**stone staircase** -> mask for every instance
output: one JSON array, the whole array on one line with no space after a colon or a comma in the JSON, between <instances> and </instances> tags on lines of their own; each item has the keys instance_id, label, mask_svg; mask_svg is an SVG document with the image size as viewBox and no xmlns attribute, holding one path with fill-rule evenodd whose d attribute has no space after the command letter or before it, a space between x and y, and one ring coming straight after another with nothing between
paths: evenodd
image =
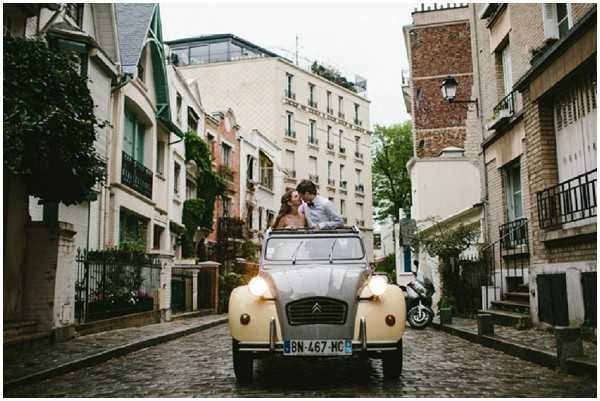
<instances>
[{"instance_id":1,"label":"stone staircase","mask_svg":"<svg viewBox=\"0 0 600 401\"><path fill-rule=\"evenodd\" d=\"M532 326L530 314L529 295L529 290L528 285L520 284L511 287L511 291L504 293L501 300L491 302L492 306L491 309L483 310L478 311L482 313L492 314L495 324L507 326L512 326L518 329L525 329Z\"/></svg>"}]
</instances>

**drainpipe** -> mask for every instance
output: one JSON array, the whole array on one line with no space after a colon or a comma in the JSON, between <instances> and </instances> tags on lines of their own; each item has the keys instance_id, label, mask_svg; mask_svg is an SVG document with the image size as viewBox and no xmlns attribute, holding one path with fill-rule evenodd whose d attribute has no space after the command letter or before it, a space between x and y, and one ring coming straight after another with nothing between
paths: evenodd
<instances>
[{"instance_id":1,"label":"drainpipe","mask_svg":"<svg viewBox=\"0 0 600 401\"><path fill-rule=\"evenodd\" d=\"M483 102L481 102L480 107L481 107L481 111L478 116L480 128L481 144L481 151L483 163L483 182L484 190L482 195L483 213L484 239L485 243L489 241L489 229L487 216L488 210L488 181L485 154L482 144L483 144L485 127L484 123ZM471 53L476 55L475 60L477 73L478 89L478 97L476 98L483 100L481 82L481 74L479 62L479 47L477 23L476 22L478 17L476 11L475 4L471 4L472 12L472 22L475 51Z\"/></svg>"}]
</instances>

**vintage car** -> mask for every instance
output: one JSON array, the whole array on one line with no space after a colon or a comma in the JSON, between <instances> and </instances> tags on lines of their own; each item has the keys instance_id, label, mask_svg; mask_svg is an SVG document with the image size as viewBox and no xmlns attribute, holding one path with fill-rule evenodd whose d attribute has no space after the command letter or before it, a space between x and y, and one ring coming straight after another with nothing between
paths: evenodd
<instances>
[{"instance_id":1,"label":"vintage car","mask_svg":"<svg viewBox=\"0 0 600 401\"><path fill-rule=\"evenodd\" d=\"M383 359L383 373L385 378L398 378L402 368L402 337L405 329L406 313L403 290L389 283L386 275L374 273L370 267L361 235L357 227L345 227L334 230L298 230L280 229L267 231L262 245L259 272L248 284L234 289L229 300L229 325L232 338L233 362L236 377L239 382L249 382L253 379L253 359L274 355L286 357L370 357Z\"/></svg>"}]
</instances>

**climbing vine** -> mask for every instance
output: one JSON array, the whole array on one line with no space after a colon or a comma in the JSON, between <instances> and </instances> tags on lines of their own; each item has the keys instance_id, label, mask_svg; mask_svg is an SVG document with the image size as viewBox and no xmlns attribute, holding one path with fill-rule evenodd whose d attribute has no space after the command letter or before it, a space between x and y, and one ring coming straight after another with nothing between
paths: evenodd
<instances>
[{"instance_id":1,"label":"climbing vine","mask_svg":"<svg viewBox=\"0 0 600 401\"><path fill-rule=\"evenodd\" d=\"M4 59L3 124L4 170L19 177L25 182L29 194L50 202L62 202L68 205L77 203L90 198L94 186L105 177L105 164L95 150L96 128L103 128L107 123L98 120L94 114L94 104L84 76L80 75L76 68L80 61L75 54L49 48L44 41L4 37Z\"/></svg>"}]
</instances>

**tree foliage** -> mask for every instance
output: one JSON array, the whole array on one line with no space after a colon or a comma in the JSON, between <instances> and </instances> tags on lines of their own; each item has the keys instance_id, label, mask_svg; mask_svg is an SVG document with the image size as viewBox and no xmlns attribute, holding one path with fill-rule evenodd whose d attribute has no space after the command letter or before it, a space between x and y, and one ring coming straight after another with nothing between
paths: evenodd
<instances>
[{"instance_id":1,"label":"tree foliage","mask_svg":"<svg viewBox=\"0 0 600 401\"><path fill-rule=\"evenodd\" d=\"M375 218L380 221L390 216L396 224L399 219L398 213L399 209L409 208L411 204L411 194L410 179L406 166L413 154L411 123L408 121L402 124L397 124L386 127L377 125L374 130L373 139L374 155L372 169L374 207L376 211Z\"/></svg>"},{"instance_id":2,"label":"tree foliage","mask_svg":"<svg viewBox=\"0 0 600 401\"><path fill-rule=\"evenodd\" d=\"M425 250L429 255L443 257L447 256L452 257L456 257L471 246L476 244L480 236L480 227L479 223L463 224L453 227L434 221L433 233L428 231L425 233L421 232L417 233L412 242L414 248Z\"/></svg>"},{"instance_id":3,"label":"tree foliage","mask_svg":"<svg viewBox=\"0 0 600 401\"><path fill-rule=\"evenodd\" d=\"M68 205L89 199L93 187L105 177L105 164L95 151L96 128L102 127L107 123L97 120L94 114L94 104L87 85L87 80L74 69L80 63L75 55L51 49L42 41L4 37L4 90L3 94L4 108L3 137L5 170L22 178L26 184L29 194L50 202L62 202Z\"/></svg>"}]
</instances>

